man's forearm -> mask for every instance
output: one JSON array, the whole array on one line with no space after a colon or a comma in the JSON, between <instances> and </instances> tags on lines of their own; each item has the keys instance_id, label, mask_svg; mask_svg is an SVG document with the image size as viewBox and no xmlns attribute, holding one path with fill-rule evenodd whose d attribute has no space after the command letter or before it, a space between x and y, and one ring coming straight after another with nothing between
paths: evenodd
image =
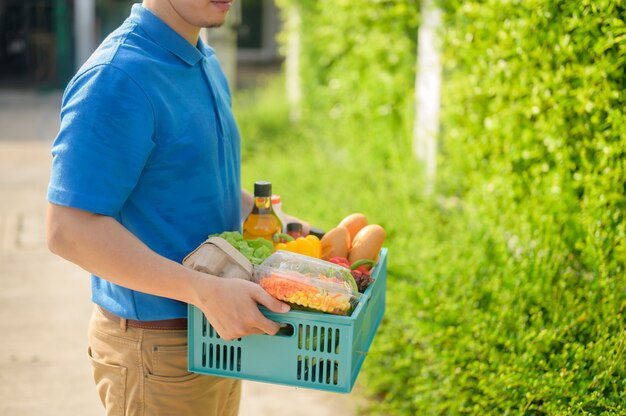
<instances>
[{"instance_id":1,"label":"man's forearm","mask_svg":"<svg viewBox=\"0 0 626 416\"><path fill-rule=\"evenodd\" d=\"M193 280L200 278L213 278L209 275L203 275L157 254L111 217L91 213L86 211L49 204L47 227L48 245L53 252L78 265L88 271L118 285L142 292L170 298L189 303L196 303L198 294L194 290L195 285Z\"/></svg>"},{"instance_id":2,"label":"man's forearm","mask_svg":"<svg viewBox=\"0 0 626 416\"><path fill-rule=\"evenodd\" d=\"M251 212L254 205L254 196L250 193L242 189L241 192L241 218L242 222L244 221L250 212Z\"/></svg>"}]
</instances>

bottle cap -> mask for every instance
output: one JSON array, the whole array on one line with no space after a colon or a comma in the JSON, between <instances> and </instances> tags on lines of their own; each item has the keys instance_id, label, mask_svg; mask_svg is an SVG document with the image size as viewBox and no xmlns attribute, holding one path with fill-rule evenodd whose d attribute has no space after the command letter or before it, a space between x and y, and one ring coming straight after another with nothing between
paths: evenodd
<instances>
[{"instance_id":1,"label":"bottle cap","mask_svg":"<svg viewBox=\"0 0 626 416\"><path fill-rule=\"evenodd\" d=\"M302 232L302 224L300 223L288 223L287 226L287 232Z\"/></svg>"},{"instance_id":2,"label":"bottle cap","mask_svg":"<svg viewBox=\"0 0 626 416\"><path fill-rule=\"evenodd\" d=\"M257 197L270 197L271 195L271 183L267 181L258 181L254 183L254 195Z\"/></svg>"},{"instance_id":3,"label":"bottle cap","mask_svg":"<svg viewBox=\"0 0 626 416\"><path fill-rule=\"evenodd\" d=\"M281 199L279 195L272 195L271 197L271 201L273 205L279 204L281 203Z\"/></svg>"}]
</instances>

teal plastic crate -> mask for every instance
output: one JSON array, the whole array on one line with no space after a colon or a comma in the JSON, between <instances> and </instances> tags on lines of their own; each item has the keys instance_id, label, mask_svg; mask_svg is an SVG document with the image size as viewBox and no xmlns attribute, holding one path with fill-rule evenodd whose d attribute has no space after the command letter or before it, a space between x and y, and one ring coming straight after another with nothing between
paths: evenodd
<instances>
[{"instance_id":1,"label":"teal plastic crate","mask_svg":"<svg viewBox=\"0 0 626 416\"><path fill-rule=\"evenodd\" d=\"M342 316L293 310L285 314L274 313L261 306L261 311L267 318L285 325L277 335L253 335L230 341L222 340L200 310L190 304L188 311L189 347L188 365L191 372L329 391L344 393L349 393L353 387L370 346L384 314L385 307L387 248L382 248L377 266L371 273L375 280L366 290L351 316Z\"/></svg>"}]
</instances>

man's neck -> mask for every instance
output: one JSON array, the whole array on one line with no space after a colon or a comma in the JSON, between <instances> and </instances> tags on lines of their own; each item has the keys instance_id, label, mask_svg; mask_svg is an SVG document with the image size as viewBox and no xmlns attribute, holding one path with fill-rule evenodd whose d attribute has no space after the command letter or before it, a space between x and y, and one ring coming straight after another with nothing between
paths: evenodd
<instances>
[{"instance_id":1,"label":"man's neck","mask_svg":"<svg viewBox=\"0 0 626 416\"><path fill-rule=\"evenodd\" d=\"M185 21L172 6L169 1L147 0L143 0L142 5L166 23L167 25L184 38L195 47L197 44L201 28L192 25Z\"/></svg>"}]
</instances>

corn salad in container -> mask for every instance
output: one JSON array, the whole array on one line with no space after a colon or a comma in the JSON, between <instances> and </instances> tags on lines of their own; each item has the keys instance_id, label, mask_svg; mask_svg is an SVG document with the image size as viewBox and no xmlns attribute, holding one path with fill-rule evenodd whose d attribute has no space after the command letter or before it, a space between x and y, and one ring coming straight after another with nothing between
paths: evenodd
<instances>
[{"instance_id":1,"label":"corn salad in container","mask_svg":"<svg viewBox=\"0 0 626 416\"><path fill-rule=\"evenodd\" d=\"M291 305L293 309L316 311L338 315L350 315L362 295L359 292L355 281L349 270L336 264L291 252L278 250L255 268L254 279L272 296Z\"/></svg>"}]
</instances>

